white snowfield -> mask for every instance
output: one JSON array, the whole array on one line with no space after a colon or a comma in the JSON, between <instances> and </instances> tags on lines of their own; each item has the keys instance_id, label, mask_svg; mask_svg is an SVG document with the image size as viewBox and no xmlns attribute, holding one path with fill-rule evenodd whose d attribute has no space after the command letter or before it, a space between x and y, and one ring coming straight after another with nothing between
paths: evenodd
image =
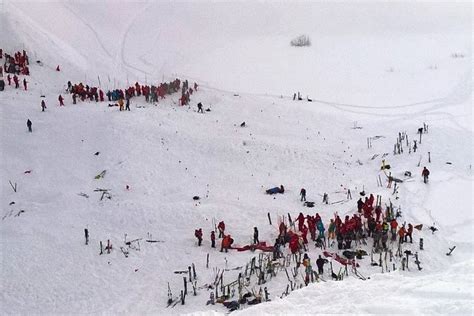
<instances>
[{"instance_id":1,"label":"white snowfield","mask_svg":"<svg viewBox=\"0 0 474 316\"><path fill-rule=\"evenodd\" d=\"M343 281L332 281L326 264L323 282L315 282L280 299L288 283L284 270L266 283L271 301L254 306L242 305L238 315L369 314L474 314L474 259L472 75L472 6L470 2L396 3L222 2L22 2L3 0L0 4L0 46L6 54L25 49L30 57L29 91L8 86L0 94L1 245L0 314L157 314L223 315L229 311L222 304L206 305L210 292L203 288L187 296L185 305L167 306L168 282L175 299L183 288L183 275L174 273L195 263L198 287L214 282L215 269L244 267L259 251L222 253L210 247L209 233L221 219L239 247L251 243L253 226L260 230L260 241L274 244L282 217L320 213L326 227L336 211L342 217L357 212L356 202L361 191L381 195L383 205L391 203L403 213L399 223L423 224L422 231L414 230L413 243L403 247L419 254L422 270L410 259L409 270L401 271L400 258L393 259L398 269L389 273L371 265L370 255L359 261L361 274L371 279L361 280L351 272ZM68 80L108 89L123 88L136 82L156 84L178 77L200 85L189 106L178 106L178 92L153 106L141 97L131 99L131 112L108 107L106 102L72 102L71 95L63 93ZM423 122L430 126L416 152L392 154L399 132L406 132L412 145ZM394 195L380 167L384 158L393 176L405 180ZM292 48L289 41L302 34L310 35L312 47ZM140 239L140 249L130 249L127 259L120 250L126 240ZM315 208L303 207L298 195L303 186ZM265 189L284 184L286 194L265 195ZM314 265L321 252L311 241L308 253ZM99 255L99 241L112 243L112 253ZM198 248L193 230L203 228L204 244ZM241 269L224 273L225 284L236 279ZM420 174L424 165L432 172L426 185ZM103 198L97 188L110 190L111 199ZM304 101L293 101L293 92L301 91ZM209 112L197 113L196 103L201 102ZM329 201L336 204L322 204L322 193L329 193ZM58 94L64 95L66 107L58 107ZM90 243L85 246L84 227L89 229ZM32 120L33 133L27 133L26 119ZM41 95L45 96L47 111L41 112ZM345 188L351 190L353 199L346 202ZM93 178L105 169L107 174L101 179ZM419 250L419 239L424 238L424 250ZM252 281L249 291L261 288ZM433 225L439 229L434 234L427 228ZM342 266L333 261L336 274ZM384 186L376 185L379 174ZM370 254L371 238L365 248ZM334 245L329 251L341 253ZM455 245L452 256L445 255ZM210 253L209 269L205 257Z\"/></svg>"}]
</instances>

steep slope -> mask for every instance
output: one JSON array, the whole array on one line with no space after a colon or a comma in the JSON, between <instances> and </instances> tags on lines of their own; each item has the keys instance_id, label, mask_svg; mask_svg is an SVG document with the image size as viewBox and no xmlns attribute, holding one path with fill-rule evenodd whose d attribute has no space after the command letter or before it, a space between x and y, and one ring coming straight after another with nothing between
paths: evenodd
<instances>
[{"instance_id":1,"label":"steep slope","mask_svg":"<svg viewBox=\"0 0 474 316\"><path fill-rule=\"evenodd\" d=\"M218 4L147 3L141 4L105 4L57 3L33 4L4 2L1 23L5 28L0 41L8 53L24 48L44 66L32 63L29 92L8 88L1 93L2 247L2 308L5 313L185 313L199 310L225 312L221 305L204 307L209 293L202 289L196 297L188 296L186 305L166 309L168 281L175 296L182 287L182 277L173 273L195 263L200 285L214 281L213 267L222 269L245 265L255 253L221 253L209 248L208 234L214 227L213 220L224 220L237 245L249 244L254 226L260 229L260 239L271 243L276 239L278 220L288 213L320 213L326 223L335 211L342 215L354 213L355 200L329 205L322 204L320 195L327 191L332 202L345 199L343 188L350 188L355 197L360 190L382 195L385 204L390 200L402 210L403 221L438 226L436 235L427 230L415 233L415 244L408 247L415 251L420 237L425 239L425 250L419 254L424 270L377 275L365 283L355 280L321 283L291 294L289 298L248 310L243 313L341 312L356 304L356 312L386 312L381 305L370 311L358 295L345 295L341 303L314 310L314 296L335 296L344 288L353 293L362 287L374 296L382 285L390 284L394 292L393 304L407 297L397 286L416 292L405 311L410 312L427 294L439 296L440 304L430 304L425 312L472 312L472 147L472 86L470 36L464 4L443 7L415 5L411 15L403 5L358 8L322 3L303 11L304 4L256 5ZM154 106L134 97L131 112L120 112L104 103L72 103L67 95L65 108L55 106L67 81L101 84L103 88L124 87L127 82L158 82L176 77L195 79L202 87L192 98L192 107L178 107L176 94ZM393 145L399 132L406 130L411 140L424 121L431 126L416 154L392 155ZM393 175L401 178L406 170L413 171L414 178L400 186L397 200L391 189L375 185L384 152ZM287 42L304 31L311 35L314 45L306 50L291 48ZM276 300L286 286L286 277L281 274L268 284L272 300ZM125 233L127 240L142 238L139 251L130 251L128 259L121 253ZM316 209L303 208L298 199L299 188L306 187L309 199L316 201ZM286 193L275 198L263 194L266 188L282 184L287 188ZM110 239L115 249L110 254L99 256L99 242ZM314 102L293 102L290 95L297 90L311 96ZM204 247L196 247L193 230L201 226L205 233ZM429 184L424 186L419 175L424 164L433 172ZM361 269L364 276L378 274L381 270L370 266L366 258ZM101 200L95 188L110 188L112 199ZM193 105L199 101L212 111L197 115ZM46 113L39 112L40 95L45 95L48 106ZM83 230L87 227L91 235L90 246L84 246ZM33 120L33 134L26 133L25 119ZM443 255L452 245L458 245L452 258ZM314 260L321 252L310 245L310 256ZM440 25L432 23L432 17L443 12ZM381 136L367 149L367 137ZM159 243L145 243L149 232ZM103 179L93 179L101 170L108 170ZM18 184L18 192L13 192L8 180ZM454 52L464 53L465 58L451 58ZM206 253L210 253L210 269L206 269ZM268 225L267 212L272 216L273 226ZM228 271L229 281L239 271ZM399 16L404 16L403 28L399 28ZM201 196L199 203L192 200L193 195ZM247 128L238 127L245 120ZM53 70L59 64L62 72Z\"/></svg>"}]
</instances>

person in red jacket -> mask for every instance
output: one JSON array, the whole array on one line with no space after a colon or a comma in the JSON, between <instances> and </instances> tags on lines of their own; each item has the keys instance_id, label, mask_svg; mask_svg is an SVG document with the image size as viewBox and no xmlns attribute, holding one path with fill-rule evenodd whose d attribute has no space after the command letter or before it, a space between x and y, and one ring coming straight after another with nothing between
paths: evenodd
<instances>
[{"instance_id":1,"label":"person in red jacket","mask_svg":"<svg viewBox=\"0 0 474 316\"><path fill-rule=\"evenodd\" d=\"M308 242L307 238L308 230L307 226L303 224L301 232L304 244L307 244Z\"/></svg>"},{"instance_id":2,"label":"person in red jacket","mask_svg":"<svg viewBox=\"0 0 474 316\"><path fill-rule=\"evenodd\" d=\"M104 93L100 88L99 92L99 96L100 102L103 102L104 100Z\"/></svg>"},{"instance_id":3,"label":"person in red jacket","mask_svg":"<svg viewBox=\"0 0 474 316\"><path fill-rule=\"evenodd\" d=\"M27 82L25 77L23 81L24 88L25 92L27 89Z\"/></svg>"},{"instance_id":4,"label":"person in red jacket","mask_svg":"<svg viewBox=\"0 0 474 316\"><path fill-rule=\"evenodd\" d=\"M215 241L216 237L215 236L215 232L213 231L212 230L210 235L211 243L211 247L214 248L215 248Z\"/></svg>"},{"instance_id":5,"label":"person in red jacket","mask_svg":"<svg viewBox=\"0 0 474 316\"><path fill-rule=\"evenodd\" d=\"M391 231L391 240L394 241L396 240L396 235L398 224L395 218L393 219L392 219L390 223Z\"/></svg>"},{"instance_id":6,"label":"person in red jacket","mask_svg":"<svg viewBox=\"0 0 474 316\"><path fill-rule=\"evenodd\" d=\"M63 99L62 95L59 95L58 99L59 103L59 106L64 106L64 102L63 104L64 99Z\"/></svg>"},{"instance_id":7,"label":"person in red jacket","mask_svg":"<svg viewBox=\"0 0 474 316\"><path fill-rule=\"evenodd\" d=\"M297 235L295 234L294 233L291 237L289 244L289 247L292 254L296 254L298 252L299 248L299 239Z\"/></svg>"},{"instance_id":8,"label":"person in red jacket","mask_svg":"<svg viewBox=\"0 0 474 316\"><path fill-rule=\"evenodd\" d=\"M283 239L284 240L287 234L287 227L284 222L281 222L279 226L279 237Z\"/></svg>"},{"instance_id":9,"label":"person in red jacket","mask_svg":"<svg viewBox=\"0 0 474 316\"><path fill-rule=\"evenodd\" d=\"M305 218L302 212L300 212L297 218L298 224L298 230L301 231L302 231L305 219Z\"/></svg>"},{"instance_id":10,"label":"person in red jacket","mask_svg":"<svg viewBox=\"0 0 474 316\"><path fill-rule=\"evenodd\" d=\"M223 238L224 237L225 229L225 225L224 221L223 221L219 222L219 223L217 227L219 232L219 238Z\"/></svg>"},{"instance_id":11,"label":"person in red jacket","mask_svg":"<svg viewBox=\"0 0 474 316\"><path fill-rule=\"evenodd\" d=\"M399 229L398 233L399 237L399 242L400 244L403 243L403 242L405 238L406 231L404 226L403 226Z\"/></svg>"},{"instance_id":12,"label":"person in red jacket","mask_svg":"<svg viewBox=\"0 0 474 316\"><path fill-rule=\"evenodd\" d=\"M202 230L201 228L198 229L196 229L195 232L195 236L198 240L198 246L201 246L202 240L202 235L203 237Z\"/></svg>"}]
</instances>

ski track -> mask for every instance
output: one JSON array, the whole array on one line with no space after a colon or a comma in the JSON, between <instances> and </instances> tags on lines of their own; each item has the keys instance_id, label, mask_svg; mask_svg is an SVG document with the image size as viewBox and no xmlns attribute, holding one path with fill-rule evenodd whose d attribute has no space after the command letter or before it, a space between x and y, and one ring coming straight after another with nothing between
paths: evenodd
<instances>
[{"instance_id":1,"label":"ski track","mask_svg":"<svg viewBox=\"0 0 474 316\"><path fill-rule=\"evenodd\" d=\"M97 32L81 15L77 13L67 4L63 4L63 7L67 9L70 13L84 25L85 25L94 36L94 37L101 48L110 59L112 59L112 55L105 46L103 42L100 38Z\"/></svg>"}]
</instances>

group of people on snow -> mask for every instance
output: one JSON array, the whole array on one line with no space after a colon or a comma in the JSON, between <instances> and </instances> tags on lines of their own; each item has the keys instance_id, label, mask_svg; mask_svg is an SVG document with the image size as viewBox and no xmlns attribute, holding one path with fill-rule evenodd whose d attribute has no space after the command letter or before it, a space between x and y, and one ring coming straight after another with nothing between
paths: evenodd
<instances>
[{"instance_id":1,"label":"group of people on snow","mask_svg":"<svg viewBox=\"0 0 474 316\"><path fill-rule=\"evenodd\" d=\"M15 89L20 89L20 81L23 85L24 90L28 89L28 82L25 77L30 75L28 66L29 62L28 55L24 49L23 52L17 52L13 54L13 56L3 52L3 49L0 49L0 60L3 60L3 67L0 67L0 91L4 91L6 84L3 78L5 72L6 76L6 79L9 87L10 86L14 85ZM26 76L21 80L20 75Z\"/></svg>"}]
</instances>

